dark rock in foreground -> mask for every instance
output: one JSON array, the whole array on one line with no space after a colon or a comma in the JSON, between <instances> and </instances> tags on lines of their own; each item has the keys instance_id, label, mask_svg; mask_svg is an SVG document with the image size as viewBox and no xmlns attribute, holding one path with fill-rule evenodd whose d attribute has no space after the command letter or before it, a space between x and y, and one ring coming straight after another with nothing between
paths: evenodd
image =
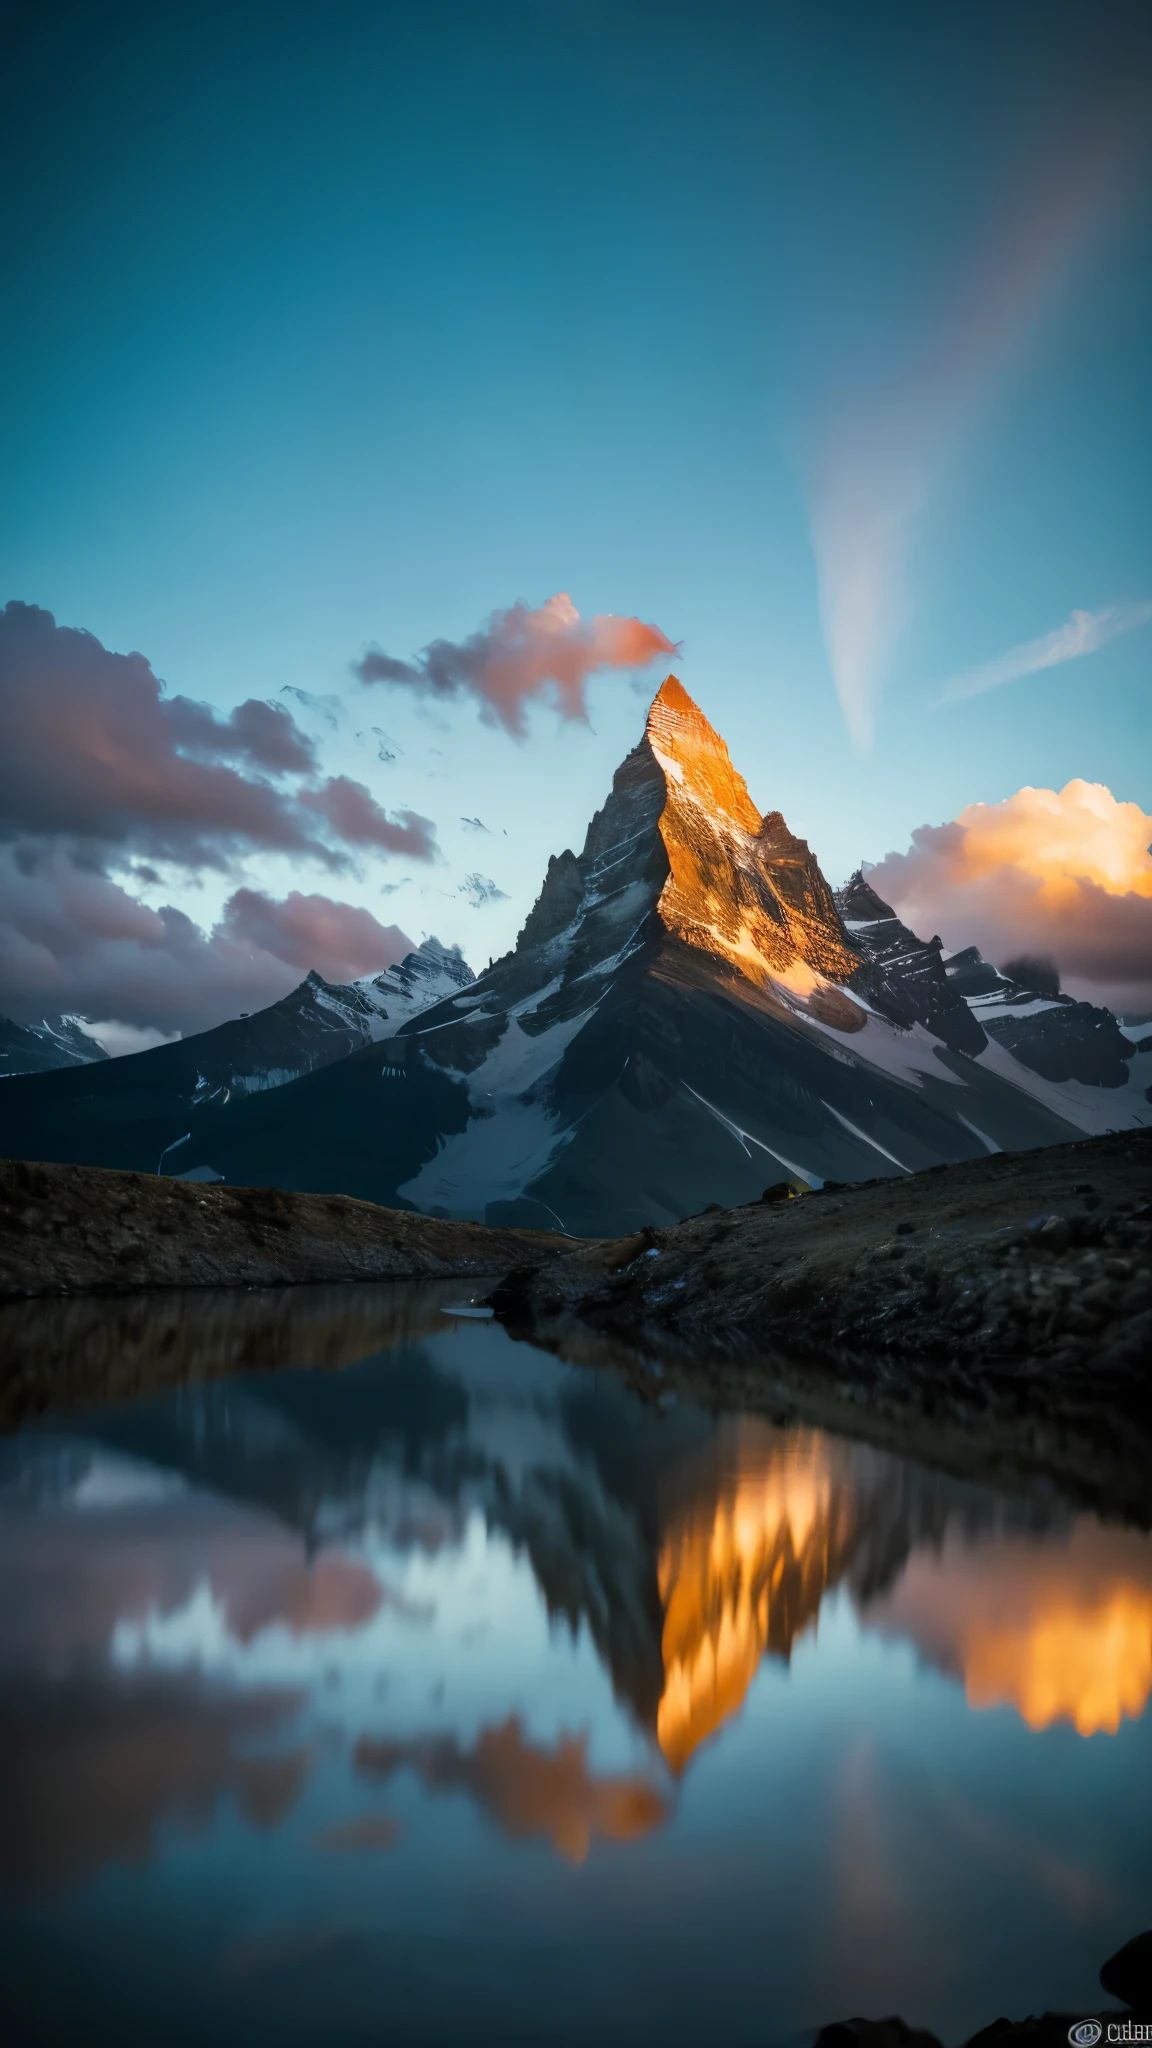
<instances>
[{"instance_id":1,"label":"dark rock in foreground","mask_svg":"<svg viewBox=\"0 0 1152 2048\"><path fill-rule=\"evenodd\" d=\"M1048 2012L1016 2021L1001 2017L979 2030L964 2043L964 2048L1063 2048L1066 2043L1087 2045L1102 2038L1118 2041L1146 2038L1144 2032L1125 2031L1125 2022L1143 2022L1152 2005L1152 1930L1131 1939L1101 1967L1100 1982L1106 1992L1123 2001L1128 2012L1105 2012L1102 2019L1097 2014ZM857 2017L822 2027L813 2048L942 2048L937 2037L894 2016L874 2021Z\"/></svg>"}]
</instances>

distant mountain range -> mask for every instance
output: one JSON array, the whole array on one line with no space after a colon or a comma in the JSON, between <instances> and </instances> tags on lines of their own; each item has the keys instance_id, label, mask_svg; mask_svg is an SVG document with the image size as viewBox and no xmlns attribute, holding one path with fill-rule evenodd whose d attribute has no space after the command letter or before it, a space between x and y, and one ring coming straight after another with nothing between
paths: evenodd
<instances>
[{"instance_id":1,"label":"distant mountain range","mask_svg":"<svg viewBox=\"0 0 1152 2048\"><path fill-rule=\"evenodd\" d=\"M104 1066L8 1080L0 1094L0 1146L13 1155L183 1172L186 1176L348 1193L432 1213L597 1233L671 1222L706 1206L755 1200L767 1182L852 1181L1151 1121L1152 1036L1135 1044L1108 1012L996 971L971 948L945 961L939 939L919 940L857 873L838 896L777 811L760 816L721 739L673 676L654 699L643 738L621 766L580 852L554 856L515 949L476 980L459 955L430 941L383 977L337 988L312 975L287 999L250 1019Z\"/></svg>"},{"instance_id":2,"label":"distant mountain range","mask_svg":"<svg viewBox=\"0 0 1152 2048\"><path fill-rule=\"evenodd\" d=\"M44 1088L13 1079L0 1100L0 1143L10 1156L21 1156L18 1141L26 1131L37 1157L178 1173L197 1166L184 1155L198 1113L280 1088L357 1050L387 1038L424 1009L470 984L475 977L459 951L432 938L384 973L350 984L330 984L313 971L279 1003L191 1037L109 1061L102 1048L76 1028L73 1036L90 1050L55 1041L40 1064L60 1070L43 1076ZM3 1030L12 1031L15 1056L24 1057L19 1038L34 1034L0 1020L0 1050L8 1043ZM105 1062L93 1072L89 1061ZM201 1178L220 1177L202 1169Z\"/></svg>"},{"instance_id":3,"label":"distant mountain range","mask_svg":"<svg viewBox=\"0 0 1152 2048\"><path fill-rule=\"evenodd\" d=\"M25 1026L0 1015L0 1078L27 1073L39 1073L106 1060L108 1055L104 1047L93 1037L84 1020L69 1014L45 1019L35 1025Z\"/></svg>"}]
</instances>

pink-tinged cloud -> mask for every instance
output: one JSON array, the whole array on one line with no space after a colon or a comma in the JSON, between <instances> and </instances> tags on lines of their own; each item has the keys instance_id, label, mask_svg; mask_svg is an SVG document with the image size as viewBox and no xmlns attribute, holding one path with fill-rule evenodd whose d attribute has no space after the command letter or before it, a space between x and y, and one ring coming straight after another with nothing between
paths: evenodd
<instances>
[{"instance_id":1,"label":"pink-tinged cloud","mask_svg":"<svg viewBox=\"0 0 1152 2048\"><path fill-rule=\"evenodd\" d=\"M111 653L90 633L58 626L49 612L13 601L0 612L0 840L54 841L83 847L86 860L108 867L139 856L189 867L225 868L256 850L302 855L337 871L350 865L350 849L369 849L427 861L436 855L433 823L412 810L390 819L363 785L341 776L320 780L316 748L283 707L249 699L225 717L184 697L168 699L143 655Z\"/></svg>"},{"instance_id":2,"label":"pink-tinged cloud","mask_svg":"<svg viewBox=\"0 0 1152 2048\"><path fill-rule=\"evenodd\" d=\"M1063 133L1024 190L1002 195L996 221L937 325L936 338L905 372L831 405L809 462L811 524L825 641L843 715L856 745L864 751L872 744L878 701L887 666L910 609L909 566L923 516L930 510L952 467L1061 291L1138 183L1146 106L1134 102L1108 104L1077 133Z\"/></svg>"},{"instance_id":3,"label":"pink-tinged cloud","mask_svg":"<svg viewBox=\"0 0 1152 2048\"><path fill-rule=\"evenodd\" d=\"M345 776L327 778L318 789L302 792L301 803L324 818L340 840L351 845L376 847L385 851L400 853L414 860L430 861L436 858L438 850L433 822L410 809L401 809L393 819L375 802L366 786Z\"/></svg>"},{"instance_id":4,"label":"pink-tinged cloud","mask_svg":"<svg viewBox=\"0 0 1152 2048\"><path fill-rule=\"evenodd\" d=\"M142 654L112 654L90 633L57 626L50 612L11 602L0 613L0 828L5 838L61 836L111 851L135 852L188 865L223 864L236 853L258 847L309 855L333 866L342 859L316 835L314 820L278 782L285 773L313 770L313 747L285 710L249 701L225 720L186 699L165 700L160 683Z\"/></svg>"},{"instance_id":5,"label":"pink-tinged cloud","mask_svg":"<svg viewBox=\"0 0 1152 2048\"><path fill-rule=\"evenodd\" d=\"M997 804L969 806L948 824L918 828L906 853L891 853L867 874L871 884L914 930L940 933L949 951L973 944L997 966L1023 953L1054 959L1068 991L1120 1011L1147 1012L1152 1006L1152 820L1136 803L1117 800L1106 786L1075 779L1059 791L1025 788Z\"/></svg>"},{"instance_id":6,"label":"pink-tinged cloud","mask_svg":"<svg viewBox=\"0 0 1152 2048\"><path fill-rule=\"evenodd\" d=\"M434 696L472 695L480 702L483 717L517 735L524 733L526 705L533 700L551 702L564 718L579 719L586 716L585 688L589 677L597 670L635 668L678 650L661 629L631 616L599 615L584 620L566 592L559 592L534 611L521 603L493 613L486 627L458 643L436 639L412 661L400 660L372 647L353 667L363 683L397 683Z\"/></svg>"},{"instance_id":7,"label":"pink-tinged cloud","mask_svg":"<svg viewBox=\"0 0 1152 2048\"><path fill-rule=\"evenodd\" d=\"M412 948L412 943L396 925L382 926L369 910L314 894L291 893L280 902L257 890L242 887L231 896L216 932L224 939L251 947L302 970L315 968L326 980L344 982L377 972L403 958Z\"/></svg>"},{"instance_id":8,"label":"pink-tinged cloud","mask_svg":"<svg viewBox=\"0 0 1152 2048\"><path fill-rule=\"evenodd\" d=\"M250 887L234 892L215 928L206 932L173 906L150 909L109 876L75 865L56 845L29 856L27 848L0 848L0 976L4 1011L27 1023L63 1011L165 1033L205 1030L242 1010L255 1011L283 997L312 966L329 980L345 981L403 959L414 943L395 925L381 925L367 910L322 896L293 893L281 903Z\"/></svg>"},{"instance_id":9,"label":"pink-tinged cloud","mask_svg":"<svg viewBox=\"0 0 1152 2048\"><path fill-rule=\"evenodd\" d=\"M1146 1532L1102 1525L1088 1515L1075 1518L1060 1545L1047 1546L1017 1532L998 1532L975 1544L955 1539L916 1550L893 1588L868 1602L863 1613L869 1628L914 1644L922 1656L963 1680L969 1705L978 1710L1010 1704L1033 1729L1068 1722L1083 1736L1117 1733L1126 1719L1139 1720L1152 1696L1152 1544Z\"/></svg>"},{"instance_id":10,"label":"pink-tinged cloud","mask_svg":"<svg viewBox=\"0 0 1152 2048\"><path fill-rule=\"evenodd\" d=\"M430 1791L467 1791L511 1840L546 1839L563 1858L577 1865L585 1860L594 1837L615 1841L637 1840L665 1822L670 1813L667 1798L643 1777L597 1777L588 1765L586 1736L561 1736L553 1749L530 1743L518 1718L513 1715L500 1725L481 1727L472 1749L463 1749L452 1735L403 1742L377 1741L362 1736L355 1749L355 1763L364 1775L383 1782L404 1768L412 1768Z\"/></svg>"}]
</instances>

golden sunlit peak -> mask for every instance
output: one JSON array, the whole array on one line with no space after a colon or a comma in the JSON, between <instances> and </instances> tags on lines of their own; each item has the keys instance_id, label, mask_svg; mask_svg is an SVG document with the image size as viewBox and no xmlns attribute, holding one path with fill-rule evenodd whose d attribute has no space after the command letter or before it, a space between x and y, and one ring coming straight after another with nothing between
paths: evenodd
<instances>
[{"instance_id":1,"label":"golden sunlit peak","mask_svg":"<svg viewBox=\"0 0 1152 2048\"><path fill-rule=\"evenodd\" d=\"M699 717L704 716L675 673L669 673L655 694L649 713L649 721L658 706L676 713L690 712Z\"/></svg>"},{"instance_id":2,"label":"golden sunlit peak","mask_svg":"<svg viewBox=\"0 0 1152 2048\"><path fill-rule=\"evenodd\" d=\"M720 735L674 674L668 676L653 700L647 717L646 744L663 780L665 795L659 825L670 872L657 906L666 929L689 945L723 959L731 971L763 988L772 983L787 1005L804 1007L835 1028L850 1032L864 1028L865 1012L831 983L844 983L860 965L860 956L849 948L828 884L804 843L794 839L777 812L763 820Z\"/></svg>"},{"instance_id":3,"label":"golden sunlit peak","mask_svg":"<svg viewBox=\"0 0 1152 2048\"><path fill-rule=\"evenodd\" d=\"M646 726L648 738L656 747L667 746L678 738L716 751L727 760L729 755L726 743L676 676L670 673L657 691L648 711Z\"/></svg>"}]
</instances>

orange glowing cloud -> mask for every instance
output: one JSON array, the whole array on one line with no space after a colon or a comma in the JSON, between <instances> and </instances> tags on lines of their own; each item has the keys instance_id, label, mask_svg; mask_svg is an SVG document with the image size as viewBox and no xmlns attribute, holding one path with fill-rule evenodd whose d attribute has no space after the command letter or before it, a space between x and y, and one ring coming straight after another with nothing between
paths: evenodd
<instances>
[{"instance_id":1,"label":"orange glowing cloud","mask_svg":"<svg viewBox=\"0 0 1152 2048\"><path fill-rule=\"evenodd\" d=\"M962 1676L969 1705L980 1710L1009 1704L1036 1730L1067 1721L1083 1736L1117 1732L1124 1720L1140 1718L1152 1696L1152 1543L1145 1534L1106 1527L1085 1516L1073 1525L1064 1546L1007 1536L965 1551L957 1541L948 1542L941 1553L917 1552L891 1595L867 1608L865 1619L887 1632L909 1637L932 1662Z\"/></svg>"},{"instance_id":2,"label":"orange glowing cloud","mask_svg":"<svg viewBox=\"0 0 1152 2048\"><path fill-rule=\"evenodd\" d=\"M868 873L870 882L915 930L940 933L950 951L974 943L996 964L1022 952L1047 955L1056 961L1072 992L1125 1011L1152 1005L1152 817L1135 802L1118 800L1106 786L1077 779L1058 791L1026 787L998 803L969 805L948 825L919 827L906 854L892 853Z\"/></svg>"},{"instance_id":3,"label":"orange glowing cloud","mask_svg":"<svg viewBox=\"0 0 1152 2048\"><path fill-rule=\"evenodd\" d=\"M525 730L525 707L530 700L551 701L563 717L576 720L586 716L585 685L596 670L642 667L658 656L677 651L662 630L633 616L599 615L583 619L567 593L559 592L535 610L519 603L491 615L486 627L458 642L434 640L412 662L395 658L373 647L352 667L362 682L403 684L425 694L451 697L470 694L480 702L483 717L519 735Z\"/></svg>"},{"instance_id":4,"label":"orange glowing cloud","mask_svg":"<svg viewBox=\"0 0 1152 2048\"><path fill-rule=\"evenodd\" d=\"M450 1736L406 1743L359 1741L356 1751L356 1765L367 1776L384 1781L406 1766L412 1767L428 1790L467 1790L511 1840L546 1837L561 1856L577 1865L586 1859L593 1836L621 1842L638 1838L663 1822L669 1813L665 1799L642 1778L595 1776L588 1767L586 1738L561 1736L553 1749L529 1742L516 1715L500 1725L482 1729L473 1748L465 1750Z\"/></svg>"}]
</instances>

